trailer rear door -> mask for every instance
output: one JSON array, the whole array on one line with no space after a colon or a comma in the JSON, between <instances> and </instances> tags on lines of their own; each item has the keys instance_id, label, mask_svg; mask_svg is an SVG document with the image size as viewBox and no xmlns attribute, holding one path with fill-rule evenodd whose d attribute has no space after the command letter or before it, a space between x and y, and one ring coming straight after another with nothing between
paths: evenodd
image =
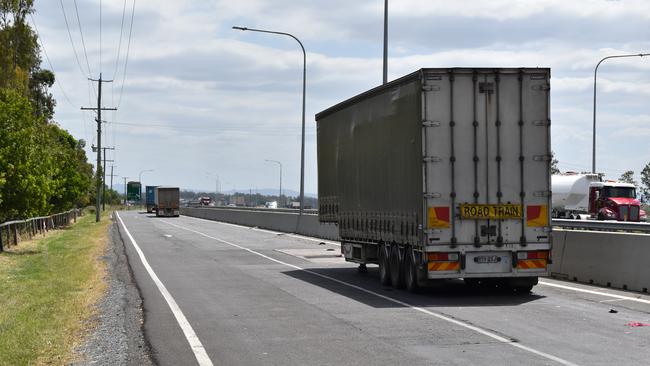
<instances>
[{"instance_id":1,"label":"trailer rear door","mask_svg":"<svg viewBox=\"0 0 650 366\"><path fill-rule=\"evenodd\" d=\"M478 247L488 244L497 246L524 243L549 243L550 165L549 69L425 69L422 79L423 153L423 175L426 239L428 245L449 244L454 245L471 244Z\"/></svg>"}]
</instances>

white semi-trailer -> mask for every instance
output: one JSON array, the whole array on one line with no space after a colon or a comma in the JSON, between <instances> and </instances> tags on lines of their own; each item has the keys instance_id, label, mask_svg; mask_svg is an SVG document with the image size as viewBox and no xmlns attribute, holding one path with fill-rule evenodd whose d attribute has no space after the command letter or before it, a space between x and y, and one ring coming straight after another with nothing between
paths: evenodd
<instances>
[{"instance_id":1,"label":"white semi-trailer","mask_svg":"<svg viewBox=\"0 0 650 366\"><path fill-rule=\"evenodd\" d=\"M319 221L337 223L342 245L342 251L347 261L359 263L362 271L368 263L378 263L381 283L415 291L432 280L462 278L469 283L489 283L527 291L537 284L537 278L548 274L551 244L550 209L551 204L549 91L550 72L548 68L447 68L441 69L423 69L354 97L317 114Z\"/></svg>"}]
</instances>

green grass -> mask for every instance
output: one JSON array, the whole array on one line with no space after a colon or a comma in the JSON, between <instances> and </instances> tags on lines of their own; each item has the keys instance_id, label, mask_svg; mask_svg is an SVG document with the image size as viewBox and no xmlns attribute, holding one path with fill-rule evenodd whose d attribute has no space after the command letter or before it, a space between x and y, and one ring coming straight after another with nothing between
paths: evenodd
<instances>
[{"instance_id":1,"label":"green grass","mask_svg":"<svg viewBox=\"0 0 650 366\"><path fill-rule=\"evenodd\" d=\"M7 247L5 252L0 254L0 365L34 365L67 364L73 361L73 350L83 339L84 335L93 325L91 320L97 303L105 291L105 266L100 258L106 247L110 220L106 214L99 223L95 223L95 215L88 213L70 228L50 233L44 238L21 242L18 246Z\"/></svg>"}]
</instances>

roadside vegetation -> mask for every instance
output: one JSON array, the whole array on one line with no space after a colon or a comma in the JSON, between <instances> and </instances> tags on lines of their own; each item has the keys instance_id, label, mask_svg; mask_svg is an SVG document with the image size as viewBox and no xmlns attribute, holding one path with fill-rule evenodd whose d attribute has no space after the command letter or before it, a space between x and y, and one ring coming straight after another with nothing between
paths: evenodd
<instances>
[{"instance_id":1,"label":"roadside vegetation","mask_svg":"<svg viewBox=\"0 0 650 366\"><path fill-rule=\"evenodd\" d=\"M79 218L78 222L67 229L53 232L42 238L23 242L0 254L0 365L64 365L73 361L73 349L83 341L85 335L93 326L92 317L106 288L104 280L106 269L101 259L107 244L109 220L107 211L102 220L96 224L94 215L89 213Z\"/></svg>"},{"instance_id":2,"label":"roadside vegetation","mask_svg":"<svg viewBox=\"0 0 650 366\"><path fill-rule=\"evenodd\" d=\"M55 73L42 67L38 35L30 25L28 20L33 12L33 0L0 0L0 222L45 215L66 211L74 207L84 207L91 203L97 186L93 182L93 166L88 163L85 151L86 143L83 139L77 140L65 130L59 127L54 115L57 102L49 91L55 83ZM117 192L108 192L110 197Z\"/></svg>"}]
</instances>

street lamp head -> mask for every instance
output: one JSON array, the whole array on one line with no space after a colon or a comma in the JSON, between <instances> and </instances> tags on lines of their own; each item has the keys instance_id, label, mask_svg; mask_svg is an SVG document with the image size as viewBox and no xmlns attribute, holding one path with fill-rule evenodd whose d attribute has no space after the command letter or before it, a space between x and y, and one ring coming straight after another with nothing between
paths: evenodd
<instances>
[{"instance_id":1,"label":"street lamp head","mask_svg":"<svg viewBox=\"0 0 650 366\"><path fill-rule=\"evenodd\" d=\"M248 30L248 28L246 27L233 26L232 29L244 31Z\"/></svg>"}]
</instances>

